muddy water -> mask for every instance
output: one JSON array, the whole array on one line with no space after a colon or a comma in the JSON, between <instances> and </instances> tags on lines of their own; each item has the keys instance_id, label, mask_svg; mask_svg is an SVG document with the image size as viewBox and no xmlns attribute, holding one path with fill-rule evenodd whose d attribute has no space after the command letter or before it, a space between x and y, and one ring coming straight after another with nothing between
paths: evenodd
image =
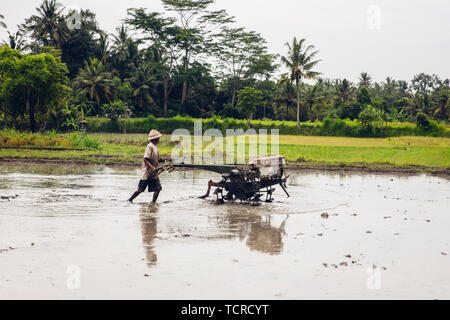
<instances>
[{"instance_id":1,"label":"muddy water","mask_svg":"<svg viewBox=\"0 0 450 320\"><path fill-rule=\"evenodd\" d=\"M144 299L267 299L339 298L352 299L368 298L381 299L406 298L450 299L450 180L429 176L355 175L306 172L292 173L288 183L291 197L287 199L281 190L277 190L274 202L255 207L236 203L220 205L194 197L205 193L208 179L218 179L217 175L204 172L176 172L162 175L163 191L158 205L149 205L151 194L142 194L132 205L125 201L137 185L139 171L96 167L20 166L4 165L0 167L0 279L0 299L30 298L83 299L105 298Z\"/></svg>"}]
</instances>

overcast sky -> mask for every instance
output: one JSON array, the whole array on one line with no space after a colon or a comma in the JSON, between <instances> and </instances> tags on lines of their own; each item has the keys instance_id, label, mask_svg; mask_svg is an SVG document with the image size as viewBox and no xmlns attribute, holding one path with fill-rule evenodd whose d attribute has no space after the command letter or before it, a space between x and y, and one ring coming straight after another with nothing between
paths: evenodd
<instances>
[{"instance_id":1,"label":"overcast sky","mask_svg":"<svg viewBox=\"0 0 450 320\"><path fill-rule=\"evenodd\" d=\"M215 7L227 10L230 14L235 16L238 25L257 32L267 39L270 52L283 55L287 54L284 43L294 37L305 38L320 51L319 58L323 60L316 68L328 78L347 78L355 82L360 72L367 71L379 82L389 76L399 80L410 80L414 74L422 72L438 74L441 78L450 78L450 0L306 0L216 0ZM123 1L101 0L61 0L64 5L91 9L95 13L102 29L112 32L125 16L127 8L136 7L144 7L153 11L162 11L161 0L127 0ZM16 26L35 12L35 7L40 5L41 0L0 0L0 13L5 16L5 21L11 31L16 31ZM6 30L0 30L0 38L6 39Z\"/></svg>"}]
</instances>

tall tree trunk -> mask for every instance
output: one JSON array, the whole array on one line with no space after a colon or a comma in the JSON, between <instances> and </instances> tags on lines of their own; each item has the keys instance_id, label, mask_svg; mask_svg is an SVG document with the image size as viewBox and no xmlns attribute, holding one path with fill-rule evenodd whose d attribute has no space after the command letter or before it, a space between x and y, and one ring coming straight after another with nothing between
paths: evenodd
<instances>
[{"instance_id":1,"label":"tall tree trunk","mask_svg":"<svg viewBox=\"0 0 450 320\"><path fill-rule=\"evenodd\" d=\"M233 87L232 97L231 106L234 107L235 107L236 95L234 88Z\"/></svg>"},{"instance_id":2,"label":"tall tree trunk","mask_svg":"<svg viewBox=\"0 0 450 320\"><path fill-rule=\"evenodd\" d=\"M186 99L187 93L187 84L188 86L187 80L184 80L183 83L182 93L181 102L181 109ZM184 67L185 75L184 75L185 77L189 67L189 53L187 48L185 52L184 63Z\"/></svg>"},{"instance_id":3,"label":"tall tree trunk","mask_svg":"<svg viewBox=\"0 0 450 320\"><path fill-rule=\"evenodd\" d=\"M168 76L164 77L164 98L163 115L165 117L167 117L168 107Z\"/></svg>"},{"instance_id":4,"label":"tall tree trunk","mask_svg":"<svg viewBox=\"0 0 450 320\"><path fill-rule=\"evenodd\" d=\"M8 124L7 119L7 108L5 104L4 109L4 129L7 129Z\"/></svg>"},{"instance_id":5,"label":"tall tree trunk","mask_svg":"<svg viewBox=\"0 0 450 320\"><path fill-rule=\"evenodd\" d=\"M34 111L34 107L32 103L30 102L31 96L31 90L32 89L28 88L26 102L26 107L29 112L30 122L30 129L33 133L34 132L36 131L35 124Z\"/></svg>"},{"instance_id":6,"label":"tall tree trunk","mask_svg":"<svg viewBox=\"0 0 450 320\"><path fill-rule=\"evenodd\" d=\"M251 122L253 117L253 113L251 111L247 119L248 128L251 128Z\"/></svg>"},{"instance_id":7,"label":"tall tree trunk","mask_svg":"<svg viewBox=\"0 0 450 320\"><path fill-rule=\"evenodd\" d=\"M299 93L300 93L299 86L299 82L297 78L297 126L300 130L300 108Z\"/></svg>"},{"instance_id":8,"label":"tall tree trunk","mask_svg":"<svg viewBox=\"0 0 450 320\"><path fill-rule=\"evenodd\" d=\"M183 105L186 99L187 95L187 82L185 79L183 82L182 96L181 99L181 105Z\"/></svg>"},{"instance_id":9,"label":"tall tree trunk","mask_svg":"<svg viewBox=\"0 0 450 320\"><path fill-rule=\"evenodd\" d=\"M276 102L276 106L277 114L279 112L280 106L281 105L279 101Z\"/></svg>"},{"instance_id":10,"label":"tall tree trunk","mask_svg":"<svg viewBox=\"0 0 450 320\"><path fill-rule=\"evenodd\" d=\"M237 81L235 80L233 80L232 97L232 104L231 104L233 108L236 107L237 101L236 102L237 98L236 100L237 92Z\"/></svg>"},{"instance_id":11,"label":"tall tree trunk","mask_svg":"<svg viewBox=\"0 0 450 320\"><path fill-rule=\"evenodd\" d=\"M289 105L289 103L290 102L286 101L286 121L288 121L289 117L288 109Z\"/></svg>"}]
</instances>

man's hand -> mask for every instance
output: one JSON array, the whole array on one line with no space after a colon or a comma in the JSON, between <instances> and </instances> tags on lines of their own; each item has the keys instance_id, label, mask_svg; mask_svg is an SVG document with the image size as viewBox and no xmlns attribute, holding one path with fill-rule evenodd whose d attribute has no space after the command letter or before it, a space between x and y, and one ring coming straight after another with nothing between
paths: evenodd
<instances>
[{"instance_id":1,"label":"man's hand","mask_svg":"<svg viewBox=\"0 0 450 320\"><path fill-rule=\"evenodd\" d=\"M144 161L145 163L152 173L153 173L158 169L156 168L151 164L149 160L145 158Z\"/></svg>"}]
</instances>

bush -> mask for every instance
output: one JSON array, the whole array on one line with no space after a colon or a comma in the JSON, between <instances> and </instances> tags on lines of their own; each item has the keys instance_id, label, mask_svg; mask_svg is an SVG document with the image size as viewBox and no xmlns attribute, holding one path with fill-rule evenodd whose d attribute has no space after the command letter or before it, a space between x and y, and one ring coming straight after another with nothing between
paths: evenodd
<instances>
[{"instance_id":1,"label":"bush","mask_svg":"<svg viewBox=\"0 0 450 320\"><path fill-rule=\"evenodd\" d=\"M447 129L446 129L444 124L439 124L435 121L430 119L427 115L423 113L419 113L416 117L416 126L420 134L425 135L436 136L445 136L446 134Z\"/></svg>"},{"instance_id":2,"label":"bush","mask_svg":"<svg viewBox=\"0 0 450 320\"><path fill-rule=\"evenodd\" d=\"M340 106L339 109L339 114L340 118L348 118L353 120L353 119L357 118L362 109L360 104L356 102L352 102L354 103L346 103Z\"/></svg>"},{"instance_id":3,"label":"bush","mask_svg":"<svg viewBox=\"0 0 450 320\"><path fill-rule=\"evenodd\" d=\"M429 119L427 115L423 113L418 113L416 117L416 124L419 129L425 131L423 132L427 132L431 130L431 124Z\"/></svg>"},{"instance_id":4,"label":"bush","mask_svg":"<svg viewBox=\"0 0 450 320\"><path fill-rule=\"evenodd\" d=\"M383 126L377 121L376 126L373 122L370 131L368 126L363 125L357 120L346 120L325 118L323 122L303 122L299 131L296 122L292 121L262 120L253 120L250 124L251 128L257 129L267 129L269 134L271 129L278 129L280 134L289 135L343 136L356 137L383 137L424 135L443 136L450 137L450 128L447 128L434 122L430 122L435 128L429 133L425 133L414 124L408 123L393 122ZM178 116L171 118L155 118L152 114L146 118L121 118L114 121L106 118L88 118L88 123L87 130L90 132L104 132L147 133L152 129L156 129L162 133L171 134L175 129L184 128L193 134L195 121L202 121L204 131L211 128L215 128L221 130L225 135L227 129L243 129L245 130L249 128L247 121L238 119L213 117L208 119L198 119Z\"/></svg>"},{"instance_id":5,"label":"bush","mask_svg":"<svg viewBox=\"0 0 450 320\"><path fill-rule=\"evenodd\" d=\"M359 113L358 118L362 125L368 129L375 127L378 127L379 125L382 121L382 114L379 110L374 107L370 105L368 105L364 110Z\"/></svg>"},{"instance_id":6,"label":"bush","mask_svg":"<svg viewBox=\"0 0 450 320\"><path fill-rule=\"evenodd\" d=\"M100 149L100 143L94 138L88 136L84 133L80 133L74 132L68 136L64 135L60 135L55 131L51 131L43 134L39 133L30 133L17 131L10 129L5 129L0 131L0 146L5 147L23 147L46 148L85 148Z\"/></svg>"},{"instance_id":7,"label":"bush","mask_svg":"<svg viewBox=\"0 0 450 320\"><path fill-rule=\"evenodd\" d=\"M127 104L120 100L115 101L108 104L104 104L101 108L104 116L111 119L117 119L122 117L126 115L127 113L128 108Z\"/></svg>"}]
</instances>

